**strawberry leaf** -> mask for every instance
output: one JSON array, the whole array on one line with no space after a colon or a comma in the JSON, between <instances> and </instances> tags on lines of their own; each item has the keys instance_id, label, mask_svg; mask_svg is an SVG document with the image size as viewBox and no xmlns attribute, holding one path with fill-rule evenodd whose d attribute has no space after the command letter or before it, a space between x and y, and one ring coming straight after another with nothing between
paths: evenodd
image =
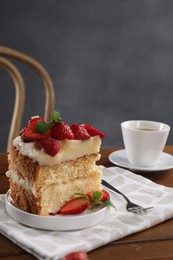
<instances>
[{"instance_id":1,"label":"strawberry leaf","mask_svg":"<svg viewBox=\"0 0 173 260\"><path fill-rule=\"evenodd\" d=\"M42 121L38 120L35 127L35 131L40 134L45 134L46 133L50 130L52 125L49 123L44 122L46 121Z\"/></svg>"}]
</instances>

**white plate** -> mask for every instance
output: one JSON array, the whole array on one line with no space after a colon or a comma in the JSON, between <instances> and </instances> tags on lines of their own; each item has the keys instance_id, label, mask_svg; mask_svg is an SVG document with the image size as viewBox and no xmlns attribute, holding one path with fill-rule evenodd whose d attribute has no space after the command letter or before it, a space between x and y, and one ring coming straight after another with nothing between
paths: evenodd
<instances>
[{"instance_id":1,"label":"white plate","mask_svg":"<svg viewBox=\"0 0 173 260\"><path fill-rule=\"evenodd\" d=\"M156 171L161 171L173 168L173 156L167 153L162 152L159 162L154 166L152 167L140 167L133 165L129 163L127 157L126 152L123 148L123 150L119 150L114 152L109 155L109 160L113 163L119 166L135 171L149 172Z\"/></svg>"},{"instance_id":2,"label":"white plate","mask_svg":"<svg viewBox=\"0 0 173 260\"><path fill-rule=\"evenodd\" d=\"M26 212L16 207L12 204L12 200L9 194L9 192L8 191L5 198L6 204L6 209L9 215L18 222L30 227L39 229L55 231L69 231L83 229L88 228L97 224L104 220L104 219L108 217L110 211L110 207L99 208L101 209L95 209L94 211L88 210L87 210L81 214L77 215L67 215L45 216L41 216L29 213Z\"/></svg>"}]
</instances>

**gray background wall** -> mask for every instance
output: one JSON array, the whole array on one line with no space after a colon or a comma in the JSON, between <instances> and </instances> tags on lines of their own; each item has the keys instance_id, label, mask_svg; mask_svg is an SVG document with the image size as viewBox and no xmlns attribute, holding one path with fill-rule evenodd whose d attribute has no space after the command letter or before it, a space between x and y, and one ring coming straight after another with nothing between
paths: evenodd
<instances>
[{"instance_id":1,"label":"gray background wall","mask_svg":"<svg viewBox=\"0 0 173 260\"><path fill-rule=\"evenodd\" d=\"M56 99L56 110L60 111L63 118L70 123L78 123L87 122L105 132L107 137L103 142L103 146L123 146L120 128L120 123L125 120L132 119L144 119L162 121L173 126L172 115L173 101L173 1L169 0L67 0L20 0L16 1L0 0L0 44L25 52L38 60L47 68L55 85ZM43 115L44 92L41 82L34 73L29 71L25 66L18 66L25 76L25 83L27 87L27 98L23 125L27 123L28 118L36 114ZM0 74L1 93L0 102L1 117L0 140L0 151L4 151L6 147L6 138L13 104L14 88L8 74L1 69ZM171 132L167 144L172 144L173 137Z\"/></svg>"}]
</instances>

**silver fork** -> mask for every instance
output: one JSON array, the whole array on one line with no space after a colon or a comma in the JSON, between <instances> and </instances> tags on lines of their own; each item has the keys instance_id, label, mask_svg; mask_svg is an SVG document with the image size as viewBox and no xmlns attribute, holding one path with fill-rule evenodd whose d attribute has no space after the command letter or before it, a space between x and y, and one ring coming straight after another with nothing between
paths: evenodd
<instances>
[{"instance_id":1,"label":"silver fork","mask_svg":"<svg viewBox=\"0 0 173 260\"><path fill-rule=\"evenodd\" d=\"M148 210L154 208L152 207L147 207L145 208L139 205L133 203L128 199L126 195L125 195L117 189L110 184L104 180L102 178L102 184L109 189L123 196L127 202L126 210L134 213L142 213L147 211Z\"/></svg>"}]
</instances>

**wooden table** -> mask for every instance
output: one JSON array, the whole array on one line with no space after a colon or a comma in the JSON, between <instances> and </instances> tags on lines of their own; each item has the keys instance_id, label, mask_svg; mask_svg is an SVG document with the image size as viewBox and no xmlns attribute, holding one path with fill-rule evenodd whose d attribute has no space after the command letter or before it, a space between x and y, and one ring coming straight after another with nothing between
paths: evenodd
<instances>
[{"instance_id":1,"label":"wooden table","mask_svg":"<svg viewBox=\"0 0 173 260\"><path fill-rule=\"evenodd\" d=\"M150 259L155 259L159 260L164 259L173 259L173 218L149 229L124 238L118 241L113 242L107 245L88 253L90 260L110 260L119 259L123 260ZM7 260L22 260L37 259L28 253L8 239L0 234L0 258ZM147 173L143 174L143 176L155 182L169 187L173 187L173 169L167 171ZM3 194L7 192L9 185L8 180L4 173L5 173L8 167L7 158L7 153L0 153L0 193ZM113 165L108 161L108 155L113 151L118 149L112 148L106 148L101 150L102 157L99 163L104 165L108 167ZM173 154L173 146L167 146L164 151Z\"/></svg>"}]
</instances>

